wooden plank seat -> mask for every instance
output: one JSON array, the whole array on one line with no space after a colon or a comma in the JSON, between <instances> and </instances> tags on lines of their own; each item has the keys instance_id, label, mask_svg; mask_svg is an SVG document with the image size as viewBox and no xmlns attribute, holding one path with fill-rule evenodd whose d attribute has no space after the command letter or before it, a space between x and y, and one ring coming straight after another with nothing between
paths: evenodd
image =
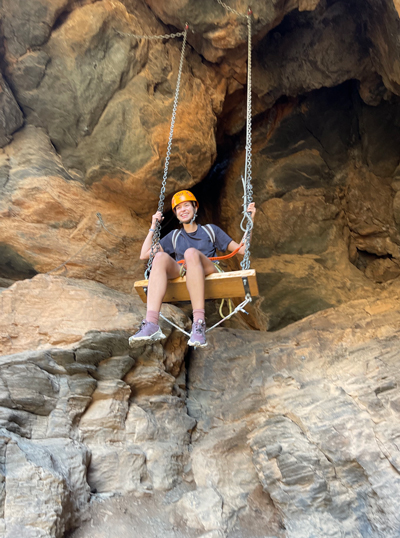
<instances>
[{"instance_id":1,"label":"wooden plank seat","mask_svg":"<svg viewBox=\"0 0 400 538\"><path fill-rule=\"evenodd\" d=\"M248 284L251 296L259 296L255 270L250 269L223 273L215 273L208 275L205 279L205 299L217 299L246 297L245 286ZM190 300L189 294L186 285L186 277L179 277L168 281L167 291L163 300L166 303L171 303ZM136 281L134 287L141 298L143 302L147 302L147 294L148 280Z\"/></svg>"}]
</instances>

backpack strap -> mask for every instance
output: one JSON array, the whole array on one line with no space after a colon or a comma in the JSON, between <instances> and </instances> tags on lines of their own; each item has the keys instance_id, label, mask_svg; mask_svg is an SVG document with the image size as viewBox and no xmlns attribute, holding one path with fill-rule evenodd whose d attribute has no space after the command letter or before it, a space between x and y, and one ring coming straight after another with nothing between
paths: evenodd
<instances>
[{"instance_id":1,"label":"backpack strap","mask_svg":"<svg viewBox=\"0 0 400 538\"><path fill-rule=\"evenodd\" d=\"M216 239L215 232L211 225L209 224L205 224L207 225L202 225L202 228L205 230L209 237L214 247L215 247L215 243Z\"/></svg>"},{"instance_id":2,"label":"backpack strap","mask_svg":"<svg viewBox=\"0 0 400 538\"><path fill-rule=\"evenodd\" d=\"M175 229L172 236L172 245L175 253L176 255L176 247L178 238L182 231L181 229Z\"/></svg>"}]
</instances>

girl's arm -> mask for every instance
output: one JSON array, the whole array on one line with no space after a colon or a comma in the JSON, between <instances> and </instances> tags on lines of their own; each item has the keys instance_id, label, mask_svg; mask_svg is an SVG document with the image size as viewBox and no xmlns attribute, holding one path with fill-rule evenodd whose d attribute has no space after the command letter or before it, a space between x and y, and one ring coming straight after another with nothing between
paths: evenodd
<instances>
[{"instance_id":1,"label":"girl's arm","mask_svg":"<svg viewBox=\"0 0 400 538\"><path fill-rule=\"evenodd\" d=\"M142 246L140 257L141 260L145 260L149 259L152 243L154 231L156 227L157 222L161 222L163 219L161 212L157 211L152 217L151 227L147 236ZM158 244L158 251L163 251L163 250L160 244Z\"/></svg>"},{"instance_id":2,"label":"girl's arm","mask_svg":"<svg viewBox=\"0 0 400 538\"><path fill-rule=\"evenodd\" d=\"M247 209L247 210L250 214L252 221L254 222L255 213L256 213L255 203L250 203ZM239 247L238 243L232 240L227 247L230 252L232 252L238 248ZM243 245L238 252L239 254L244 255L245 251L245 244L243 244ZM245 236L243 236L242 242L244 243ZM252 235L252 231L251 230L250 238L250 240Z\"/></svg>"}]
</instances>

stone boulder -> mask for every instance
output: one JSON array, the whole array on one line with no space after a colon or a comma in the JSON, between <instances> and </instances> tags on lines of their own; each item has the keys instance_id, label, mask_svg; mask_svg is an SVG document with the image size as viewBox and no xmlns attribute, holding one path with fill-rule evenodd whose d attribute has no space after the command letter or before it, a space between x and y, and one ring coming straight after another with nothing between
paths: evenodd
<instances>
[{"instance_id":1,"label":"stone boulder","mask_svg":"<svg viewBox=\"0 0 400 538\"><path fill-rule=\"evenodd\" d=\"M219 62L224 59L226 63L234 71L240 64L242 68L245 61L245 49L244 45L247 41L247 22L246 17L248 10L248 5L243 2L231 2L228 9L218 2L207 5L207 11L194 0L175 0L171 2L158 2L154 0L145 0L155 14L165 23L181 28L188 22L196 35L189 35L189 41L196 50L211 62ZM320 0L293 0L289 2L282 3L270 1L265 2L256 0L250 5L253 12L253 28L255 34L264 34L279 23L285 15L293 10L306 11L315 9ZM241 47L242 61L237 61L236 55L228 54L233 50Z\"/></svg>"},{"instance_id":2,"label":"stone boulder","mask_svg":"<svg viewBox=\"0 0 400 538\"><path fill-rule=\"evenodd\" d=\"M140 248L148 229L149 223L136 216L129 206L123 206L110 200L102 200L80 183L72 179L43 130L30 126L16 135L14 142L5 148L0 156L0 179L3 195L0 201L0 273L3 277L17 279L29 278L40 272L55 271L64 275L98 281L123 291L131 291L134 281L143 275L144 263L139 260Z\"/></svg>"},{"instance_id":3,"label":"stone boulder","mask_svg":"<svg viewBox=\"0 0 400 538\"><path fill-rule=\"evenodd\" d=\"M116 291L94 282L47 275L38 275L32 279L18 282L0 294L0 326L2 354L17 353L34 349L46 349L57 346L66 347L83 339L86 333L93 331L125 331L130 334L138 327L145 316L145 306L136 294L131 296ZM179 356L179 342L175 337L175 329L168 325L164 328L171 339L168 345L171 349L170 353L169 366L174 371L175 356ZM175 306L165 305L161 311L179 326L186 327L187 319ZM113 371L112 365L108 364L100 370L100 376L109 377L108 371ZM99 361L107 357L99 353ZM84 358L78 353L79 361Z\"/></svg>"}]
</instances>

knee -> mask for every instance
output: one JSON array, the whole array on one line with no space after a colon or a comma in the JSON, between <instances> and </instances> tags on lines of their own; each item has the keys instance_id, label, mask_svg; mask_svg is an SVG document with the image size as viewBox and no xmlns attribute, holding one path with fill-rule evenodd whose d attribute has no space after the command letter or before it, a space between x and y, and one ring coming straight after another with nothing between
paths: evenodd
<instances>
[{"instance_id":1,"label":"knee","mask_svg":"<svg viewBox=\"0 0 400 538\"><path fill-rule=\"evenodd\" d=\"M168 260L169 256L170 255L165 252L157 252L154 257L153 264L153 268L156 267L161 267L165 266Z\"/></svg>"},{"instance_id":2,"label":"knee","mask_svg":"<svg viewBox=\"0 0 400 538\"><path fill-rule=\"evenodd\" d=\"M184 256L185 261L187 264L194 263L198 262L199 258L199 252L197 249L193 248L190 248L185 251Z\"/></svg>"}]
</instances>

